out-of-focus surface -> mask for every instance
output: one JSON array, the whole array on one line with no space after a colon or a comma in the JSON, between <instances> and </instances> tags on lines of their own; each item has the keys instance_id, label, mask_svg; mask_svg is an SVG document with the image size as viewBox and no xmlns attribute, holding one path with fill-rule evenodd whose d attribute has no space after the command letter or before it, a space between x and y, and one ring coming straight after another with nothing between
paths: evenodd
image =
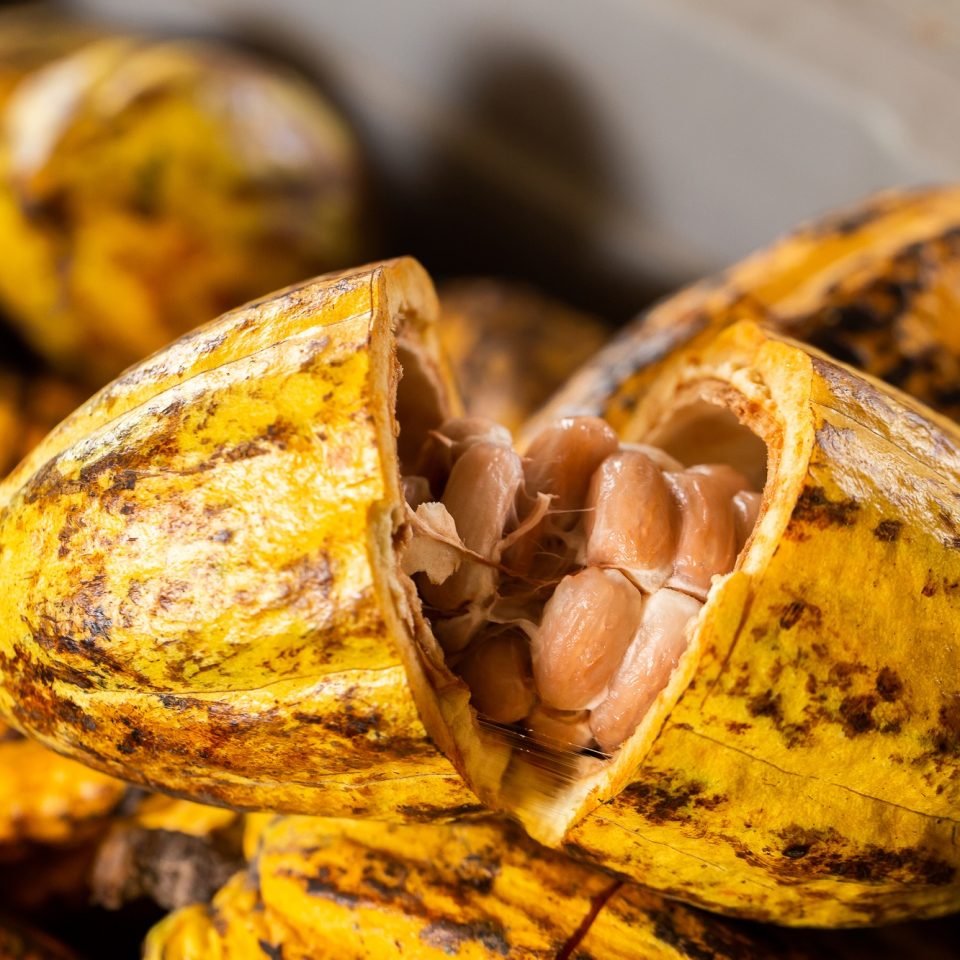
<instances>
[{"instance_id":1,"label":"out-of-focus surface","mask_svg":"<svg viewBox=\"0 0 960 960\"><path fill-rule=\"evenodd\" d=\"M0 302L26 341L51 363L92 386L99 386L135 361L224 310L308 276L351 265L368 254L364 165L352 131L318 91L284 68L219 44L183 39L168 42L112 33L70 44L80 32L71 25L40 19L29 35L30 17L6 14L0 18L0 49L26 32L32 44L20 58L21 72L0 69ZM47 32L51 50L37 40Z\"/></svg>"},{"instance_id":2,"label":"out-of-focus surface","mask_svg":"<svg viewBox=\"0 0 960 960\"><path fill-rule=\"evenodd\" d=\"M610 329L596 317L574 310L526 285L485 278L453 280L439 288L442 315L438 333L450 359L469 414L494 420L514 432L605 343Z\"/></svg>"},{"instance_id":3,"label":"out-of-focus surface","mask_svg":"<svg viewBox=\"0 0 960 960\"><path fill-rule=\"evenodd\" d=\"M952 55L960 32L960 9L943 0L907 4L820 0L795 5L783 0L655 0L531 3L410 0L402 5L359 0L347 5L277 0L267 10L255 0L173 0L160 6L132 0L77 0L75 7L142 25L228 32L286 53L329 82L348 117L358 124L374 157L392 219L389 253L415 252L433 273L487 273L526 278L578 305L622 320L658 291L719 268L806 217L879 187L941 179L960 167L960 127L950 122L960 87L960 59Z\"/></svg>"}]
</instances>

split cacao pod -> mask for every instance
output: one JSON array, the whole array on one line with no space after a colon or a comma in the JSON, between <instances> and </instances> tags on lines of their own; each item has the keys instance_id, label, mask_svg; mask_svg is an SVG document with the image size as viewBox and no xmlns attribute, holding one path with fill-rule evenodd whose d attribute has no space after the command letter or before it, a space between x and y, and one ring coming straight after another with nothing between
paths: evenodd
<instances>
[{"instance_id":1,"label":"split cacao pod","mask_svg":"<svg viewBox=\"0 0 960 960\"><path fill-rule=\"evenodd\" d=\"M436 345L436 302L428 279L411 260L317 280L222 317L126 374L65 421L1 487L0 706L19 727L60 750L112 773L194 798L231 805L397 820L461 818L485 805L515 812L532 835L681 898L725 912L796 924L859 924L946 912L960 901L955 846L959 753L954 719L960 694L955 651L943 634L954 621L960 565L954 499L960 456L957 427L894 390L749 320L705 331L663 360L620 431L626 439L652 441L683 461L719 459L766 475L761 517L733 572L715 583L679 666L636 731L609 762L538 806L512 800L500 790L514 750L477 724L467 687L448 669L396 561L407 527L398 483L402 464L429 429L459 408Z\"/></svg>"}]
</instances>

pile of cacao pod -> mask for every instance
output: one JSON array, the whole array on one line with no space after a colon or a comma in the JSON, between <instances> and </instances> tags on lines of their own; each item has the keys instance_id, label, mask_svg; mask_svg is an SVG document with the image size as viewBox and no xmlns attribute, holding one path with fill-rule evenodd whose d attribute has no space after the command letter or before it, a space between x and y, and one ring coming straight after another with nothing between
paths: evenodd
<instances>
[{"instance_id":1,"label":"pile of cacao pod","mask_svg":"<svg viewBox=\"0 0 960 960\"><path fill-rule=\"evenodd\" d=\"M0 305L4 320L0 399L0 957L136 956L159 960L351 957L663 958L953 956L960 902L960 659L952 637L960 585L960 187L890 192L802 228L745 261L652 307L605 345L607 326L528 289L481 279L440 288L409 258L350 268L371 250L364 167L351 131L307 83L208 43L146 40L20 15L0 22Z\"/></svg>"}]
</instances>

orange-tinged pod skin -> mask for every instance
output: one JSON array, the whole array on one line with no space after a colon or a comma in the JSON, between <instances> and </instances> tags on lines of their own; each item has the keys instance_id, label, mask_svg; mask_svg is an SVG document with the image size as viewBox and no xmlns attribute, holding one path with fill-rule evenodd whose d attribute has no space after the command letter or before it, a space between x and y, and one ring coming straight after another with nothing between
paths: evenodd
<instances>
[{"instance_id":1,"label":"orange-tinged pod skin","mask_svg":"<svg viewBox=\"0 0 960 960\"><path fill-rule=\"evenodd\" d=\"M960 419L960 300L960 185L879 193L849 208L816 220L721 273L677 293L640 316L566 382L526 428L526 436L532 439L541 423L572 414L601 415L616 427L624 426L654 377L657 363L707 329L717 330L741 319L752 319L812 345L902 389L953 419Z\"/></svg>"},{"instance_id":2,"label":"orange-tinged pod skin","mask_svg":"<svg viewBox=\"0 0 960 960\"><path fill-rule=\"evenodd\" d=\"M430 960L453 956L471 960L513 957L529 960L592 956L612 960L688 958L698 945L717 960L727 957L796 956L779 941L621 883L602 872L535 845L514 826L491 820L448 826L404 826L290 817L272 819L258 828L256 859L218 894L210 908L193 908L173 914L150 932L144 955L147 960L244 960L276 955L292 960L331 956L351 960L409 956Z\"/></svg>"},{"instance_id":3,"label":"orange-tinged pod skin","mask_svg":"<svg viewBox=\"0 0 960 960\"><path fill-rule=\"evenodd\" d=\"M434 347L436 302L426 274L409 260L311 282L230 314L135 368L67 419L0 487L0 555L8 589L0 615L1 708L16 725L50 746L107 772L209 802L245 807L312 809L359 816L440 817L473 808L476 802L451 764L425 734L407 675L415 685L421 668L397 642L399 630L384 571L377 568L399 499L390 390L398 372L391 350L398 322L427 350ZM446 379L438 361L433 371L442 394Z\"/></svg>"}]
</instances>

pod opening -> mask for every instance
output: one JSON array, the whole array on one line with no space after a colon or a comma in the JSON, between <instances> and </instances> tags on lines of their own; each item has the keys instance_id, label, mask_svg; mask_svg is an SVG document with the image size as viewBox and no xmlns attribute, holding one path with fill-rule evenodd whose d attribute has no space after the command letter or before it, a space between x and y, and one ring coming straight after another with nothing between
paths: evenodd
<instances>
[{"instance_id":1,"label":"pod opening","mask_svg":"<svg viewBox=\"0 0 960 960\"><path fill-rule=\"evenodd\" d=\"M544 428L521 455L504 427L480 418L454 418L421 432L418 451L403 458L402 479L409 533L401 549L401 569L415 586L419 607L436 645L428 653L441 659L451 684L469 690L469 730L452 731L496 747L486 757L498 805L538 818L568 800L607 768L639 728L681 661L714 582L734 569L759 517L766 474L766 444L727 408L695 396L651 434L652 444L622 443L607 424L593 417L564 418Z\"/></svg>"}]
</instances>

